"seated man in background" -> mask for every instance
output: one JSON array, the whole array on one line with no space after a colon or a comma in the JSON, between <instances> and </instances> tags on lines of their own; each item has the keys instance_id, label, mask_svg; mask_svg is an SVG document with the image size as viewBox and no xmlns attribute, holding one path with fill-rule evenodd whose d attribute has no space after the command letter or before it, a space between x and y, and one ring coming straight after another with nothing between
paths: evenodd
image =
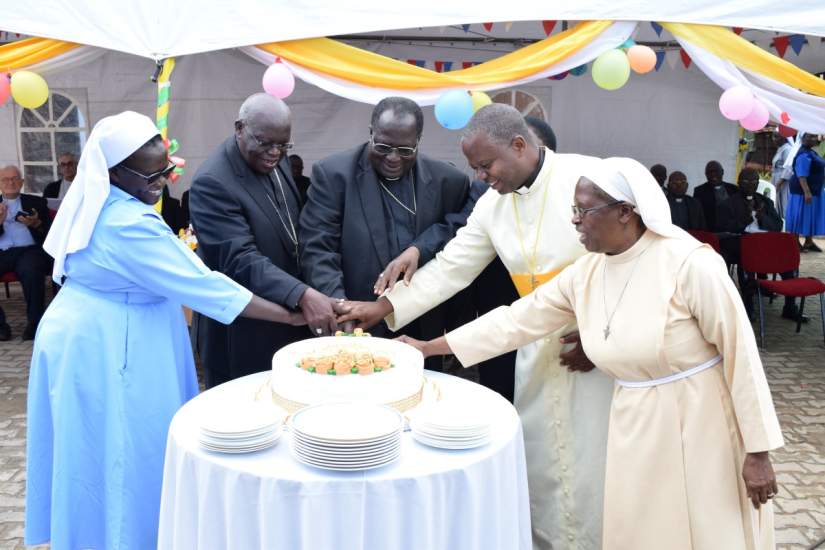
<instances>
[{"instance_id":1,"label":"seated man in background","mask_svg":"<svg viewBox=\"0 0 825 550\"><path fill-rule=\"evenodd\" d=\"M549 123L539 118L526 115L525 120L532 134L537 138L538 144L540 146L546 147L553 151L557 151L557 142L555 134Z\"/></svg>"},{"instance_id":2,"label":"seated man in background","mask_svg":"<svg viewBox=\"0 0 825 550\"><path fill-rule=\"evenodd\" d=\"M668 178L666 193L667 199L670 207L672 223L687 231L692 230L705 230L707 228L701 204L694 198L686 194L688 187L688 182L684 173L677 171L673 171Z\"/></svg>"},{"instance_id":3,"label":"seated man in background","mask_svg":"<svg viewBox=\"0 0 825 550\"><path fill-rule=\"evenodd\" d=\"M0 169L0 222L0 273L14 272L21 284L27 309L27 324L22 335L22 340L32 340L45 308L45 278L51 268L51 262L42 245L50 227L50 219L46 199L34 195L22 194L23 180L17 167L11 165ZM0 308L0 341L8 341L11 337L11 330L6 320L4 311Z\"/></svg>"},{"instance_id":4,"label":"seated man in background","mask_svg":"<svg viewBox=\"0 0 825 550\"><path fill-rule=\"evenodd\" d=\"M663 190L665 189L666 182L668 178L667 169L664 165L660 164L655 164L649 168L650 172Z\"/></svg>"},{"instance_id":5,"label":"seated man in background","mask_svg":"<svg viewBox=\"0 0 825 550\"><path fill-rule=\"evenodd\" d=\"M774 206L774 201L756 192L759 181L758 173L753 168L745 168L740 173L738 181L739 192L720 203L718 213L720 230L731 233L740 234L782 230L782 221ZM753 302L754 292L749 275L739 268L739 284L746 310L750 317L753 312ZM782 318L797 320L799 313L793 297L785 297ZM735 263L739 262L739 237L729 241L735 243L730 252L736 254ZM796 273L792 271L779 274L784 279L796 278Z\"/></svg>"},{"instance_id":6,"label":"seated man in background","mask_svg":"<svg viewBox=\"0 0 825 550\"><path fill-rule=\"evenodd\" d=\"M308 190L311 183L311 179L303 174L304 168L304 163L301 157L297 154L293 154L288 157L292 175L301 197L302 201L302 206L306 203Z\"/></svg>"},{"instance_id":7,"label":"seated man in background","mask_svg":"<svg viewBox=\"0 0 825 550\"><path fill-rule=\"evenodd\" d=\"M77 157L75 154L66 152L61 154L58 158L58 169L62 179L50 183L46 186L43 192L43 197L62 200L67 192L77 173Z\"/></svg>"},{"instance_id":8,"label":"seated man in background","mask_svg":"<svg viewBox=\"0 0 825 550\"><path fill-rule=\"evenodd\" d=\"M710 231L719 232L724 230L719 227L718 206L730 197L739 193L739 189L735 185L723 181L724 170L718 161L713 160L707 163L705 170L707 181L703 184L694 189L693 195L702 205L704 216L707 226Z\"/></svg>"}]
</instances>

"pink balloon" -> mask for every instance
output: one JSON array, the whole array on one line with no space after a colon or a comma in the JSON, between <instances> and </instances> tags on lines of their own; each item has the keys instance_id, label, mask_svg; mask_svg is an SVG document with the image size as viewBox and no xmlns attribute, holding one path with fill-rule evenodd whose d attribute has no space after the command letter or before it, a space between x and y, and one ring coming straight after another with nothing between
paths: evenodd
<instances>
[{"instance_id":1,"label":"pink balloon","mask_svg":"<svg viewBox=\"0 0 825 550\"><path fill-rule=\"evenodd\" d=\"M265 92L276 97L283 99L287 97L293 92L295 84L295 80L291 71L282 62L276 62L268 67L263 76L262 83Z\"/></svg>"},{"instance_id":2,"label":"pink balloon","mask_svg":"<svg viewBox=\"0 0 825 550\"><path fill-rule=\"evenodd\" d=\"M726 90L721 96L719 100L719 108L722 115L729 120L740 120L748 115L754 108L755 99L750 89L744 86L735 86Z\"/></svg>"},{"instance_id":3,"label":"pink balloon","mask_svg":"<svg viewBox=\"0 0 825 550\"><path fill-rule=\"evenodd\" d=\"M770 116L767 108L759 99L754 99L754 106L752 111L745 117L740 120L740 124L746 129L752 131L758 131L765 127L769 120Z\"/></svg>"},{"instance_id":4,"label":"pink balloon","mask_svg":"<svg viewBox=\"0 0 825 550\"><path fill-rule=\"evenodd\" d=\"M0 105L4 104L10 96L11 90L10 84L10 80L6 74L0 74Z\"/></svg>"}]
</instances>

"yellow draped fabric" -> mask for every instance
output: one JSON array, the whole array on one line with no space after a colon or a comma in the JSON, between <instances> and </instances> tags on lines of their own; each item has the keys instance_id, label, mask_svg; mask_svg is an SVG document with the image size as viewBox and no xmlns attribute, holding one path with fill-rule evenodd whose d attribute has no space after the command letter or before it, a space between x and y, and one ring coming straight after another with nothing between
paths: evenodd
<instances>
[{"instance_id":1,"label":"yellow draped fabric","mask_svg":"<svg viewBox=\"0 0 825 550\"><path fill-rule=\"evenodd\" d=\"M79 44L43 38L30 38L0 46L0 70L7 71L24 69L28 67L48 60L71 51L80 46Z\"/></svg>"},{"instance_id":2,"label":"yellow draped fabric","mask_svg":"<svg viewBox=\"0 0 825 550\"><path fill-rule=\"evenodd\" d=\"M825 81L762 49L724 27L693 24L671 23L661 23L663 27L679 38L704 49L720 58L731 62L738 67L785 84L810 94L825 97Z\"/></svg>"},{"instance_id":3,"label":"yellow draped fabric","mask_svg":"<svg viewBox=\"0 0 825 550\"><path fill-rule=\"evenodd\" d=\"M612 21L582 22L573 28L497 58L466 69L439 73L325 38L321 38L273 43L257 46L263 50L314 71L366 86L410 90L452 87L475 87L527 78L565 59L579 50L612 25Z\"/></svg>"}]
</instances>

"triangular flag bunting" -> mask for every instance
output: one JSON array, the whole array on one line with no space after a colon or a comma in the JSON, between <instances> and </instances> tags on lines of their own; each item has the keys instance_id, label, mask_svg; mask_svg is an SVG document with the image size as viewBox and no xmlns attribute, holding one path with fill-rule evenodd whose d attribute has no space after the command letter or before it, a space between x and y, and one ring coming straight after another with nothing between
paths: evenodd
<instances>
[{"instance_id":1,"label":"triangular flag bunting","mask_svg":"<svg viewBox=\"0 0 825 550\"><path fill-rule=\"evenodd\" d=\"M489 32L491 31L493 27L493 23L491 22L487 23L483 23L483 26L485 30Z\"/></svg>"},{"instance_id":2,"label":"triangular flag bunting","mask_svg":"<svg viewBox=\"0 0 825 550\"><path fill-rule=\"evenodd\" d=\"M741 35L744 29L741 27L733 27L732 29L735 34L740 35Z\"/></svg>"},{"instance_id":3,"label":"triangular flag bunting","mask_svg":"<svg viewBox=\"0 0 825 550\"><path fill-rule=\"evenodd\" d=\"M801 51L804 46L808 42L804 35L798 34L793 34L795 35L790 35L789 39L790 45L796 55L799 55Z\"/></svg>"},{"instance_id":4,"label":"triangular flag bunting","mask_svg":"<svg viewBox=\"0 0 825 550\"><path fill-rule=\"evenodd\" d=\"M443 68L444 62L442 61L437 60L435 61L434 62L434 67L435 71L439 73L443 72Z\"/></svg>"},{"instance_id":5,"label":"triangular flag bunting","mask_svg":"<svg viewBox=\"0 0 825 550\"><path fill-rule=\"evenodd\" d=\"M666 51L662 50L663 51L656 51L656 58L655 71L658 72L665 61Z\"/></svg>"},{"instance_id":6,"label":"triangular flag bunting","mask_svg":"<svg viewBox=\"0 0 825 550\"><path fill-rule=\"evenodd\" d=\"M461 26L465 33L469 31L470 25L468 24L462 24Z\"/></svg>"},{"instance_id":7,"label":"triangular flag bunting","mask_svg":"<svg viewBox=\"0 0 825 550\"><path fill-rule=\"evenodd\" d=\"M507 32L509 32L513 25L513 22L506 22L504 25L506 33Z\"/></svg>"},{"instance_id":8,"label":"triangular flag bunting","mask_svg":"<svg viewBox=\"0 0 825 550\"><path fill-rule=\"evenodd\" d=\"M545 34L549 36L552 32L557 23L557 21L553 20L544 20L543 19L542 24Z\"/></svg>"},{"instance_id":9,"label":"triangular flag bunting","mask_svg":"<svg viewBox=\"0 0 825 550\"><path fill-rule=\"evenodd\" d=\"M443 68L444 72L447 72L451 70L453 62L451 61L444 61L443 64Z\"/></svg>"},{"instance_id":10,"label":"triangular flag bunting","mask_svg":"<svg viewBox=\"0 0 825 550\"><path fill-rule=\"evenodd\" d=\"M663 31L663 27L657 23L655 22L650 22L651 26L658 36L662 36L661 35Z\"/></svg>"},{"instance_id":11,"label":"triangular flag bunting","mask_svg":"<svg viewBox=\"0 0 825 550\"><path fill-rule=\"evenodd\" d=\"M424 68L426 65L426 60L408 59L407 62L409 64Z\"/></svg>"},{"instance_id":12,"label":"triangular flag bunting","mask_svg":"<svg viewBox=\"0 0 825 550\"><path fill-rule=\"evenodd\" d=\"M789 36L778 36L773 39L773 45L781 58L784 58L787 48L789 44L790 40Z\"/></svg>"},{"instance_id":13,"label":"triangular flag bunting","mask_svg":"<svg viewBox=\"0 0 825 550\"><path fill-rule=\"evenodd\" d=\"M478 64L478 62L467 61L463 61L462 64L462 68L465 69L466 69Z\"/></svg>"},{"instance_id":14,"label":"triangular flag bunting","mask_svg":"<svg viewBox=\"0 0 825 550\"><path fill-rule=\"evenodd\" d=\"M679 53L683 64L684 64L685 68L688 69L692 61L689 55L684 49L680 49Z\"/></svg>"}]
</instances>

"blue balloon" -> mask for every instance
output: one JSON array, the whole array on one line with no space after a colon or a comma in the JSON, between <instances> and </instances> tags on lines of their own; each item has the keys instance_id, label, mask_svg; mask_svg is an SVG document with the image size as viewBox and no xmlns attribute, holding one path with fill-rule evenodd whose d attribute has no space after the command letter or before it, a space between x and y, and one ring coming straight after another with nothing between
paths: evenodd
<instances>
[{"instance_id":1,"label":"blue balloon","mask_svg":"<svg viewBox=\"0 0 825 550\"><path fill-rule=\"evenodd\" d=\"M580 76L586 73L587 71L587 64L583 64L570 70L569 73L575 76Z\"/></svg>"},{"instance_id":2,"label":"blue balloon","mask_svg":"<svg viewBox=\"0 0 825 550\"><path fill-rule=\"evenodd\" d=\"M469 121L473 114L473 105L471 95L465 90L450 90L441 95L435 105L434 112L436 120L445 128L455 130L463 128Z\"/></svg>"}]
</instances>

